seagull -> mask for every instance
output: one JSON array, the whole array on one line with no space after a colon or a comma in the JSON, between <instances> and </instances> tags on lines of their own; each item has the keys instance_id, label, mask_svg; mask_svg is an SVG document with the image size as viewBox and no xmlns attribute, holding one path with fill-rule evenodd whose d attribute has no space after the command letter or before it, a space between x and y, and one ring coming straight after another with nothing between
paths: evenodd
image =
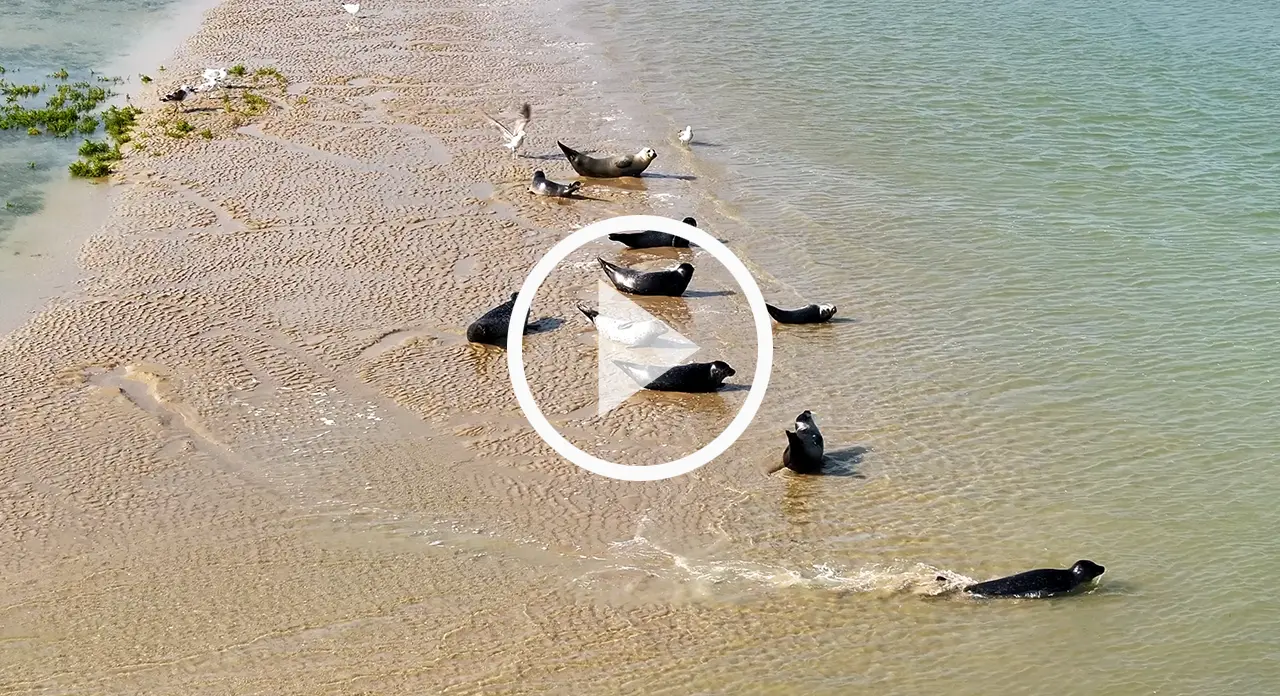
<instances>
[{"instance_id":1,"label":"seagull","mask_svg":"<svg viewBox=\"0 0 1280 696\"><path fill-rule=\"evenodd\" d=\"M206 92L215 88L227 78L227 70L218 68L208 68L204 70L202 76L205 81L194 90L198 92Z\"/></svg>"},{"instance_id":2,"label":"seagull","mask_svg":"<svg viewBox=\"0 0 1280 696\"><path fill-rule=\"evenodd\" d=\"M489 114L482 112L487 120L500 129L506 141L503 146L508 148L514 155L523 142L526 134L525 130L531 118L531 106L525 102L520 111L520 115L515 121L511 129L509 129Z\"/></svg>"},{"instance_id":3,"label":"seagull","mask_svg":"<svg viewBox=\"0 0 1280 696\"><path fill-rule=\"evenodd\" d=\"M687 126L679 133L678 138L680 143L687 146L691 143L693 136L693 132L691 126Z\"/></svg>"},{"instance_id":4,"label":"seagull","mask_svg":"<svg viewBox=\"0 0 1280 696\"><path fill-rule=\"evenodd\" d=\"M180 88L161 97L159 101L173 103L175 106L176 111L180 104L187 98L193 95L196 91L191 86L183 84Z\"/></svg>"},{"instance_id":5,"label":"seagull","mask_svg":"<svg viewBox=\"0 0 1280 696\"><path fill-rule=\"evenodd\" d=\"M344 3L342 5L343 9L353 16L355 16L359 12L360 8L360 3Z\"/></svg>"}]
</instances>

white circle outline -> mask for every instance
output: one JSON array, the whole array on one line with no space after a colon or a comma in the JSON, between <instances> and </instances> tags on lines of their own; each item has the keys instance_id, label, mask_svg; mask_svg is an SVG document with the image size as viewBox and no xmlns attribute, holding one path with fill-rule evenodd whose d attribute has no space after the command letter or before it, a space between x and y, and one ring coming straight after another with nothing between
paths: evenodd
<instances>
[{"instance_id":1,"label":"white circle outline","mask_svg":"<svg viewBox=\"0 0 1280 696\"><path fill-rule=\"evenodd\" d=\"M535 266L521 287L511 314L506 345L510 379L519 406L536 433L559 454L580 467L597 474L618 480L635 481L653 481L676 477L701 467L725 452L746 430L758 412L767 390L773 359L772 325L762 293L748 269L725 245L701 229L670 218L651 215L627 215L597 221L571 234L552 247ZM523 363L524 324L537 291L557 265L586 243L611 233L629 232L639 230L657 230L685 238L708 251L727 268L746 295L756 328L757 364L745 403L726 429L706 446L680 459L655 465L637 466L608 462L579 449L562 436L549 422L539 409L528 384Z\"/></svg>"}]
</instances>

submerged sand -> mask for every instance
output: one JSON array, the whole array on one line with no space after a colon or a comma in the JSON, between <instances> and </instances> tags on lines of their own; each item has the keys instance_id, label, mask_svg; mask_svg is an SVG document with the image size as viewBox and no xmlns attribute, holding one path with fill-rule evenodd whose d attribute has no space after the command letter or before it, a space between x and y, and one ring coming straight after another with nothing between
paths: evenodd
<instances>
[{"instance_id":1,"label":"submerged sand","mask_svg":"<svg viewBox=\"0 0 1280 696\"><path fill-rule=\"evenodd\" d=\"M515 290L538 258L569 231L604 217L630 213L695 214L719 237L733 239L733 227L709 210L667 210L652 194L689 192L694 184L678 177L589 186L587 201L551 201L524 192L533 168L572 180L554 140L622 153L651 143L661 151L654 173L680 174L685 160L671 145L618 138L592 84L588 57L556 36L532 4L481 6L438 0L367 7L354 22L331 3L271 4L226 0L170 62L158 93L211 64L275 65L289 82L283 89L245 79L228 88L238 106L249 88L272 102L265 114L236 116L214 97L190 106L185 118L214 137L168 138L153 94L140 144L119 175L110 220L81 250L82 281L0 342L0 569L0 690L9 693L559 693L587 689L681 693L733 683L748 664L797 685L806 673L780 656L855 624L829 586L895 590L932 579L931 568L899 568L891 587L873 578L825 582L822 568L798 573L768 562L704 563L668 546L714 550L734 539L768 559L819 560L791 540L788 525L811 523L805 484L785 485L762 474L780 456L782 427L800 410L785 385L726 465L657 483L624 483L589 474L556 456L529 428L510 393L504 353L466 344L465 325ZM595 297L595 254L660 264L664 258L600 245L580 251L542 287L532 313L552 326L526 339L526 369L542 408L579 446L637 464L669 460L705 445L733 416L747 394L644 395L605 419L595 418L594 336L572 306ZM698 252L697 301L652 301L649 305L706 346L738 369L737 384L750 385L755 352L745 300L708 254ZM535 108L525 159L510 157L478 111L511 113L526 98ZM742 585L759 579L825 591L733 601ZM908 521L880 530L889 545L914 534ZM868 483L868 497L893 496L891 484ZM861 608L857 622L876 623L877 607ZM841 518L820 523L859 529Z\"/></svg>"}]
</instances>

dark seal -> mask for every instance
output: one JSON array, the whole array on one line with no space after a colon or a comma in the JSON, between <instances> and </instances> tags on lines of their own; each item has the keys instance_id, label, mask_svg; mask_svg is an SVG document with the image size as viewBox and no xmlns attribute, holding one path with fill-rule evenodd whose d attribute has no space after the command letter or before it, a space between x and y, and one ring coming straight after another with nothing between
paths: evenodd
<instances>
[{"instance_id":1,"label":"dark seal","mask_svg":"<svg viewBox=\"0 0 1280 696\"><path fill-rule=\"evenodd\" d=\"M509 300L491 309L468 326L466 334L467 340L473 343L490 345L505 348L506 346L509 323L518 293L512 293ZM526 315L525 333L528 333L528 316Z\"/></svg>"},{"instance_id":2,"label":"dark seal","mask_svg":"<svg viewBox=\"0 0 1280 696\"><path fill-rule=\"evenodd\" d=\"M806 410L796 418L794 431L786 430L788 445L783 454L783 465L795 472L805 474L819 473L823 466L824 441L810 411Z\"/></svg>"},{"instance_id":3,"label":"dark seal","mask_svg":"<svg viewBox=\"0 0 1280 696\"><path fill-rule=\"evenodd\" d=\"M727 377L733 376L736 372L731 366L721 360L707 363L692 363L665 369L661 367L647 366L620 361L613 362L638 384L649 390L700 393L713 392L720 388Z\"/></svg>"},{"instance_id":4,"label":"dark seal","mask_svg":"<svg viewBox=\"0 0 1280 696\"><path fill-rule=\"evenodd\" d=\"M668 233L652 230L628 233L612 233L607 236L610 240L620 242L630 248L637 249L666 247L687 248L692 245L689 241L679 236ZM697 227L697 223L694 217L685 217L682 222L693 227Z\"/></svg>"},{"instance_id":5,"label":"dark seal","mask_svg":"<svg viewBox=\"0 0 1280 696\"><path fill-rule=\"evenodd\" d=\"M837 310L836 306L832 304L811 304L797 309L789 310L779 308L770 304L766 303L767 310L773 319L779 323L790 324L824 323L830 320L835 314Z\"/></svg>"},{"instance_id":6,"label":"dark seal","mask_svg":"<svg viewBox=\"0 0 1280 696\"><path fill-rule=\"evenodd\" d=\"M569 197L578 192L582 184L577 181L566 184L561 184L548 179L542 170L536 170L534 174L528 190L537 195L552 197Z\"/></svg>"},{"instance_id":7,"label":"dark seal","mask_svg":"<svg viewBox=\"0 0 1280 696\"><path fill-rule=\"evenodd\" d=\"M691 263L681 263L676 268L650 272L639 271L622 267L598 257L598 262L611 283L620 291L631 294L657 296L681 296L691 281L694 269Z\"/></svg>"},{"instance_id":8,"label":"dark seal","mask_svg":"<svg viewBox=\"0 0 1280 696\"><path fill-rule=\"evenodd\" d=\"M1079 560L1069 569L1036 569L1001 578L965 586L963 592L984 597L1035 598L1044 598L1069 594L1074 592L1087 585L1105 572L1105 567L1088 560ZM946 580L939 575L940 582Z\"/></svg>"},{"instance_id":9,"label":"dark seal","mask_svg":"<svg viewBox=\"0 0 1280 696\"><path fill-rule=\"evenodd\" d=\"M628 155L596 158L583 154L557 141L558 145L575 171L582 176L598 178L639 177L658 155L652 148L645 148L632 155Z\"/></svg>"}]
</instances>

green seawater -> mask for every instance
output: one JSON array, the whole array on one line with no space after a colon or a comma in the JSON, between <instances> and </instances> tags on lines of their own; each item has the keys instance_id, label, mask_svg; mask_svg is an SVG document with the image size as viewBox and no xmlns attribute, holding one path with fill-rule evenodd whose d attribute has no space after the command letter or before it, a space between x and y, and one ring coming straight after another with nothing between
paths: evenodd
<instances>
[{"instance_id":1,"label":"green seawater","mask_svg":"<svg viewBox=\"0 0 1280 696\"><path fill-rule=\"evenodd\" d=\"M1280 561L1280 157L1280 4L1258 0L1218 3L1203 0L923 1L816 0L807 2L693 0L583 5L581 23L616 76L614 87L636 107L626 142L657 145L667 168L692 167L715 209L735 219L736 249L775 277L765 287L784 304L836 301L854 326L795 340L780 332L769 402L780 415L813 408L829 442L868 443L867 484L830 480L806 488L807 524L773 531L812 552L813 560L849 569L900 562L928 563L981 578L1090 558L1109 568L1097 593L1041 605L872 604L850 609L850 632L825 636L811 651L768 661L776 693L932 693L1272 694L1280 690L1280 603L1275 593ZM752 669L711 660L705 687L763 684ZM673 133L691 123L698 144L682 156ZM781 445L768 437L737 448ZM760 424L780 433L785 421Z\"/></svg>"}]
</instances>

